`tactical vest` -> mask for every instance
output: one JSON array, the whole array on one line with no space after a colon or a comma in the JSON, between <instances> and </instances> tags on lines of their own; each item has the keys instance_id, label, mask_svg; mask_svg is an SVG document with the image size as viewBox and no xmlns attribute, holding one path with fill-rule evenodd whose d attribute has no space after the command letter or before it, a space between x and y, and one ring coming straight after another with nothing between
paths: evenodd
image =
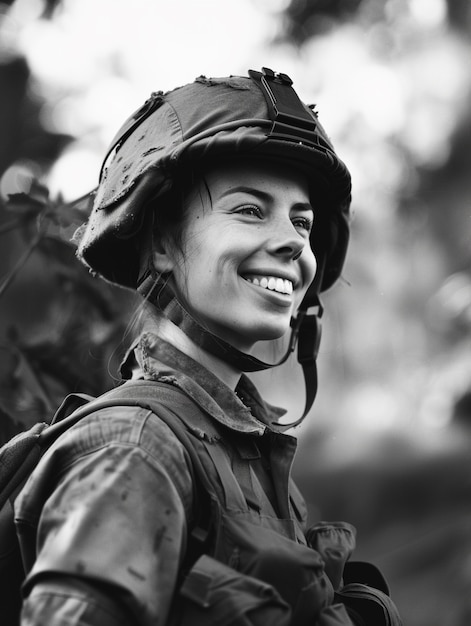
<instances>
[{"instance_id":1,"label":"tactical vest","mask_svg":"<svg viewBox=\"0 0 471 626\"><path fill-rule=\"evenodd\" d=\"M353 568L362 579L342 588L345 564L354 546L354 529L347 524L322 524L310 530L308 546L300 523L301 496L290 478L288 514L284 517L261 514L260 500L266 496L253 466L254 436L235 432L217 423L183 392L173 386L153 381L130 381L90 402L85 396L69 395L53 421L39 436L43 452L64 431L85 416L110 406L138 406L148 409L169 426L190 456L194 483L197 487L197 516L192 528L169 623L184 626L264 625L291 626L342 626L352 626L351 616L355 618L355 624L397 626L401 623L382 577L375 569ZM27 572L35 557L35 535L20 537L22 558ZM67 417L72 404L87 403Z\"/></svg>"}]
</instances>

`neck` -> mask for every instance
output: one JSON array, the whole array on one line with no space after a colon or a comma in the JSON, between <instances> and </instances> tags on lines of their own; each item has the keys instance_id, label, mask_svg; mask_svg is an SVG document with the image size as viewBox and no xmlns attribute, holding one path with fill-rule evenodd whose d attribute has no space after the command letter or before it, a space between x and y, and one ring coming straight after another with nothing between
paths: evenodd
<instances>
[{"instance_id":1,"label":"neck","mask_svg":"<svg viewBox=\"0 0 471 626\"><path fill-rule=\"evenodd\" d=\"M154 320L158 324L159 335L165 340L210 371L229 387L234 390L239 382L242 372L224 361L212 355L195 344L183 331L170 321L163 316L159 316L158 320Z\"/></svg>"}]
</instances>

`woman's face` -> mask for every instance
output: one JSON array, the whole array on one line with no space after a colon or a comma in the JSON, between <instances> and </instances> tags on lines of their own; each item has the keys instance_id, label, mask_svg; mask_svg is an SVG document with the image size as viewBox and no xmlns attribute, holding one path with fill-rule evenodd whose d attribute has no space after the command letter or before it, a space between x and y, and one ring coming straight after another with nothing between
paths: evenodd
<instances>
[{"instance_id":1,"label":"woman's face","mask_svg":"<svg viewBox=\"0 0 471 626\"><path fill-rule=\"evenodd\" d=\"M315 275L316 260L310 246L309 235L314 218L309 196L307 181L301 173L280 165L236 162L209 169L188 196L185 208L181 247L172 246L168 240L153 257L158 271L171 271L179 298L190 313L206 328L235 347L247 353L257 341L280 338L290 327L290 322Z\"/></svg>"}]
</instances>

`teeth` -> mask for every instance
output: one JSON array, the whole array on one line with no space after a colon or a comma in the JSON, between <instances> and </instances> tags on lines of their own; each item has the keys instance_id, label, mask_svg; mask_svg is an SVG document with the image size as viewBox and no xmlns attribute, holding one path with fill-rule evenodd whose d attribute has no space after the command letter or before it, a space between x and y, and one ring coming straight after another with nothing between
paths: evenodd
<instances>
[{"instance_id":1,"label":"teeth","mask_svg":"<svg viewBox=\"0 0 471 626\"><path fill-rule=\"evenodd\" d=\"M293 292L293 285L291 281L277 277L267 277L263 276L261 277L247 277L246 280L251 283L262 288L274 291L285 294L291 295Z\"/></svg>"}]
</instances>

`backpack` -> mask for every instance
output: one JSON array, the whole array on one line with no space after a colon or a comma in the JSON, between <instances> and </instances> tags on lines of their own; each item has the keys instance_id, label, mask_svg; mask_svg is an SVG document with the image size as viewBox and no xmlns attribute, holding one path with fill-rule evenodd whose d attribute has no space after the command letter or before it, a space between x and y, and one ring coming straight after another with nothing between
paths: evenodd
<instances>
[{"instance_id":1,"label":"backpack","mask_svg":"<svg viewBox=\"0 0 471 626\"><path fill-rule=\"evenodd\" d=\"M151 410L170 428L189 454L194 481L216 500L214 482L218 478L223 484L225 494L231 496L230 480L234 480L229 462L221 453L219 444L212 446L211 457L218 473L210 472L203 465L201 452L205 443L208 449L207 436L209 426L210 440L218 431L211 432L211 421L194 402L178 389L165 383L138 380L127 382L95 399L85 394L72 394L66 397L49 424L40 423L15 437L0 449L0 592L2 596L0 606L3 626L18 626L21 607L21 586L34 558L34 546L20 545L14 524L13 505L15 499L42 456L58 437L84 417L101 409L116 406L137 406ZM226 612L256 615L257 610L262 610L262 624L269 610L271 623L289 624L289 607L270 585L250 576L240 575L205 553L211 551L208 544L209 531L218 524L217 511L223 510L226 503L218 502L216 507L198 507L202 512L191 535L187 573L194 562L195 566L181 585L183 616L179 614L175 623L192 624L209 624L207 607L217 608L211 614L214 618L219 607ZM358 623L367 626L397 626L401 623L388 596L388 589L381 574L370 564L348 563L350 576L345 568L347 579L354 573L352 583L336 595L336 601L347 606L349 613L359 617ZM242 492L249 492L243 474L238 478ZM229 592L221 594L221 580L227 581ZM254 605L254 596L260 599ZM342 623L339 615L336 623Z\"/></svg>"},{"instance_id":2,"label":"backpack","mask_svg":"<svg viewBox=\"0 0 471 626\"><path fill-rule=\"evenodd\" d=\"M181 420L175 418L175 413L165 406L165 398L174 401L175 397L184 396L178 389L165 384L146 381L129 381L97 398L84 394L77 393L68 395L57 410L50 424L44 422L36 424L26 431L18 434L0 448L0 591L1 595L0 610L3 626L14 626L18 624L21 605L21 586L32 560L29 548L20 544L15 528L13 504L17 496L43 455L56 439L84 417L101 409L116 406L137 406L151 410L169 426L188 452L191 460L192 468L196 472L198 479L208 486L207 472L203 468L187 430ZM206 539L206 532L201 527L195 532L201 544ZM192 419L191 413L201 413L194 403L186 402L194 409L187 418ZM184 406L188 415L188 406Z\"/></svg>"}]
</instances>

